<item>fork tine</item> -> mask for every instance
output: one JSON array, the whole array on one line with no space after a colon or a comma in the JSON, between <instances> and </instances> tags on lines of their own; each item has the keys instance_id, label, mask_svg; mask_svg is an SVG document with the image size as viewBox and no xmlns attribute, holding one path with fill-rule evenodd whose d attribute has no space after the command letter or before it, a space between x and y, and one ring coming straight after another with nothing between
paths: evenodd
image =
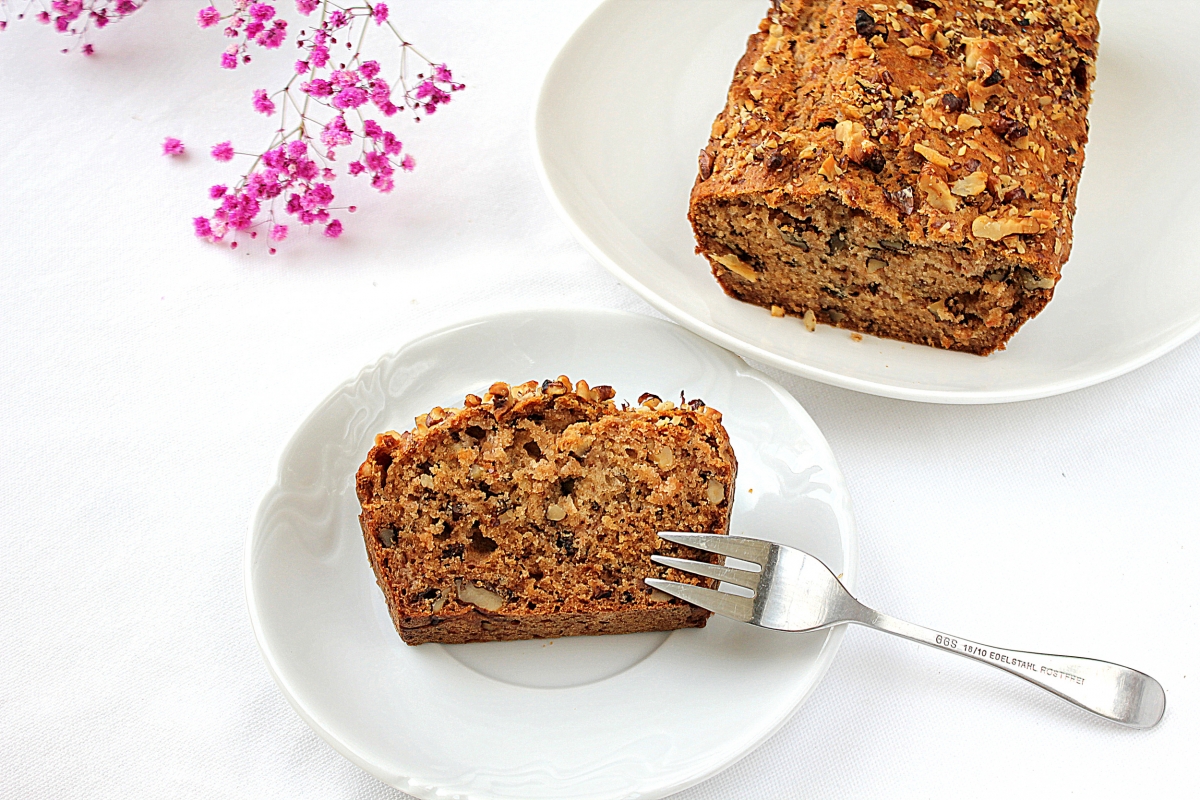
<instances>
[{"instance_id":1,"label":"fork tine","mask_svg":"<svg viewBox=\"0 0 1200 800\"><path fill-rule=\"evenodd\" d=\"M651 560L662 565L700 576L734 584L753 590L757 588L760 573L743 570L701 562L659 555L651 555Z\"/></svg>"},{"instance_id":2,"label":"fork tine","mask_svg":"<svg viewBox=\"0 0 1200 800\"><path fill-rule=\"evenodd\" d=\"M655 578L644 578L645 583L653 587L706 610L744 622L750 622L753 616L754 604L753 599L687 584Z\"/></svg>"},{"instance_id":3,"label":"fork tine","mask_svg":"<svg viewBox=\"0 0 1200 800\"><path fill-rule=\"evenodd\" d=\"M731 557L757 564L761 566L766 562L770 551L771 543L766 541L736 536L699 533L671 532L659 532L658 537L674 543Z\"/></svg>"}]
</instances>

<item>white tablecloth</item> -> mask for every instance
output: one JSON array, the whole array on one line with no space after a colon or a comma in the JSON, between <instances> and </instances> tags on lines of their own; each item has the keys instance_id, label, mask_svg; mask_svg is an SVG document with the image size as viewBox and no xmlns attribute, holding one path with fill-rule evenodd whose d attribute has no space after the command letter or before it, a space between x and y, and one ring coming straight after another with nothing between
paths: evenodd
<instances>
[{"instance_id":1,"label":"white tablecloth","mask_svg":"<svg viewBox=\"0 0 1200 800\"><path fill-rule=\"evenodd\" d=\"M252 89L272 85L269 57L231 73L216 66L223 39L192 24L197 4L156 2L97 37L97 56L59 55L64 39L33 23L12 24L0 44L0 798L396 798L401 796L338 756L295 715L267 675L252 636L242 595L242 547L250 514L293 427L339 382L406 340L453 321L509 308L572 305L652 311L590 258L559 222L536 180L530 134L532 106L543 70L595 1L392 3L409 38L453 67L469 88L437 116L403 132L419 166L388 197L366 196L340 241L297 235L272 259L255 246L232 251L193 239L189 218L210 210L205 188L236 173L206 157L208 146L228 138L248 147L269 137L270 123L249 110ZM999 672L870 631L852 630L825 681L779 734L732 769L678 796L689 800L815 797L1193 797L1200 730L1200 422L1200 342L1195 341L1124 378L1067 396L1012 405L952 408L885 400L776 374L821 425L848 478L860 527L860 597L887 612L994 644L1107 658L1146 670L1168 688L1167 718L1151 732L1128 731L1090 717ZM164 136L183 138L192 155L172 160L158 154Z\"/></svg>"}]
</instances>

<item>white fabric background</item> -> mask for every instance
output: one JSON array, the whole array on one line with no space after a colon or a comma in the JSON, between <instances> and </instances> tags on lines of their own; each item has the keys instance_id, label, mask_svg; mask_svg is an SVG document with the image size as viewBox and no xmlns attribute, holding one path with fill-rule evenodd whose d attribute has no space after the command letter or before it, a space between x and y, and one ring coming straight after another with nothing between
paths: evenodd
<instances>
[{"instance_id":1,"label":"white fabric background","mask_svg":"<svg viewBox=\"0 0 1200 800\"><path fill-rule=\"evenodd\" d=\"M232 74L215 67L223 39L192 24L197 3L158 1L100 35L95 59L57 53L64 40L34 23L15 24L0 37L0 733L0 797L400 798L342 758L299 721L270 680L253 641L243 598L240 560L248 519L292 429L340 381L412 337L459 319L504 309L558 305L650 310L591 259L560 224L534 177L529 121L540 75L596 0L392 3L408 37L452 66L469 87L442 114L404 133L420 167L385 198L366 197L339 242L298 235L273 259L254 246L233 252L194 240L189 218L209 210L206 187L236 175L206 157L209 145L227 138L248 146L269 136L270 123L249 111L251 89L273 85L268 57ZM813 797L1192 797L1200 730L1197 530L1200 525L1200 342L1195 341L1129 376L1069 396L1000 407L945 407L884 400L776 374L822 426L848 478L860 526L860 597L891 613L993 644L1111 658L1155 674L1168 689L1168 715L1157 730L1136 733L1096 720L1001 673L874 632L852 629L824 683L778 736L727 772L679 796L688 800ZM164 136L180 136L192 150L184 161L158 155Z\"/></svg>"}]
</instances>

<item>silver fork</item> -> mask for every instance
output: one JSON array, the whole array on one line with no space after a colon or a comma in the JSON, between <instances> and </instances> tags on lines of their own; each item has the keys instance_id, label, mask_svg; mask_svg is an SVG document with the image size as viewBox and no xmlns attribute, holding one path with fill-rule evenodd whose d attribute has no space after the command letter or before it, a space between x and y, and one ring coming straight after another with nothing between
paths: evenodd
<instances>
[{"instance_id":1,"label":"silver fork","mask_svg":"<svg viewBox=\"0 0 1200 800\"><path fill-rule=\"evenodd\" d=\"M876 612L857 601L823 562L800 550L762 540L734 536L661 531L658 536L668 541L758 565L760 572L653 554L652 561L678 570L753 590L753 598L658 578L645 578L648 585L715 613L758 626L783 631L811 631L846 623L860 624L968 657L1018 676L1096 715L1133 728L1150 728L1157 724L1164 714L1166 699L1162 686L1154 678L1133 669L1098 660L996 648L928 629Z\"/></svg>"}]
</instances>

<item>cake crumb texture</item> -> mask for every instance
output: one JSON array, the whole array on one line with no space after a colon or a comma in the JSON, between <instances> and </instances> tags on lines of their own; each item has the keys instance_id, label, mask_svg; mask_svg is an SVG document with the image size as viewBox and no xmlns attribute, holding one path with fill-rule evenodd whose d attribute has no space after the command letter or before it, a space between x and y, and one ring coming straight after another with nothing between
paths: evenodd
<instances>
[{"instance_id":1,"label":"cake crumb texture","mask_svg":"<svg viewBox=\"0 0 1200 800\"><path fill-rule=\"evenodd\" d=\"M541 383L493 384L484 396L468 395L462 409L437 408L417 418L414 431L381 433L357 474L356 485L367 554L400 636L409 644L505 640L703 627L710 613L650 588L643 579L651 576L708 586L708 581L651 563L651 553L712 560L716 558L658 539L657 531L676 530L727 534L737 466L720 413L697 400L679 405L646 393L635 408L614 403L614 390L561 376Z\"/></svg>"}]
</instances>

